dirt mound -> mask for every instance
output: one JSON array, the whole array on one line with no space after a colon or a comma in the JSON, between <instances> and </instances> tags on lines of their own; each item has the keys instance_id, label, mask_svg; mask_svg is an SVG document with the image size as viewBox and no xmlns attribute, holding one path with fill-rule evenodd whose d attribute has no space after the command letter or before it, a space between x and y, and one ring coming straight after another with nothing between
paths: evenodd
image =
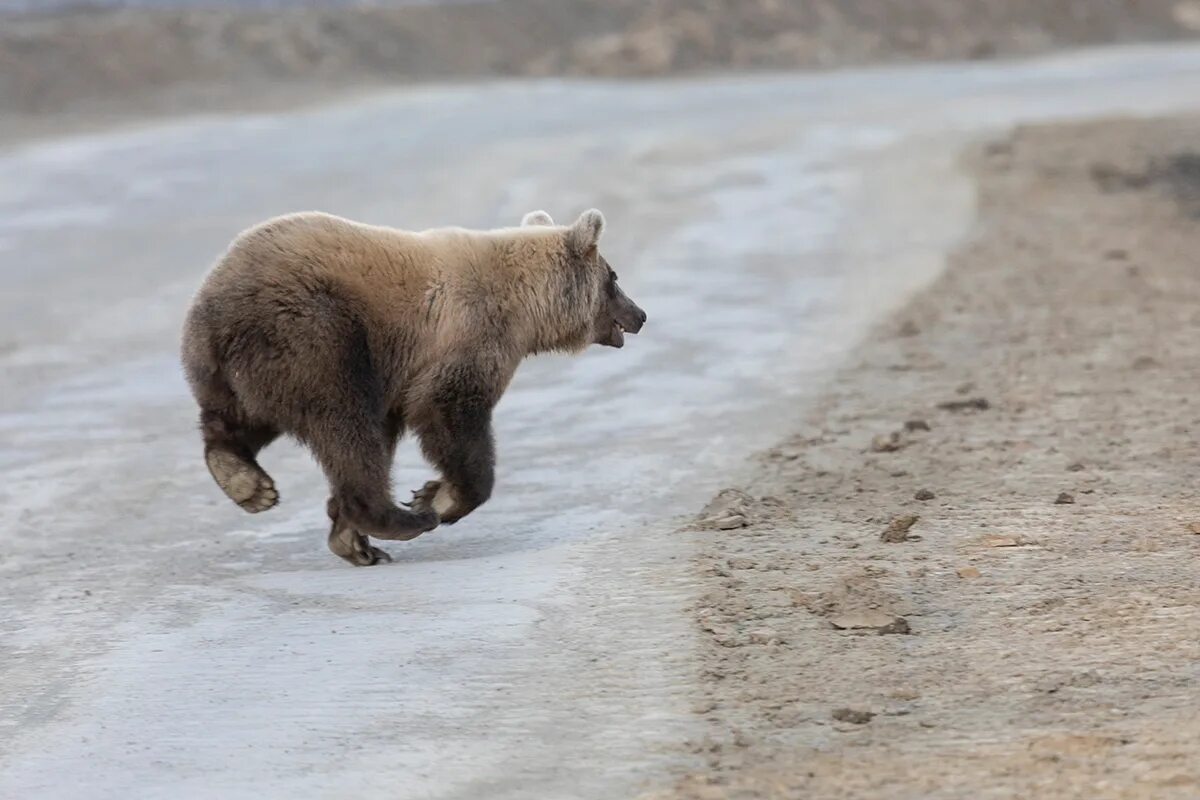
<instances>
[{"instance_id":1,"label":"dirt mound","mask_svg":"<svg viewBox=\"0 0 1200 800\"><path fill-rule=\"evenodd\" d=\"M93 110L143 111L165 106L164 91L187 87L186 107L219 107L267 85L289 84L330 89L417 80L497 76L652 76L718 69L806 68L912 59L974 58L1045 50L1056 46L1184 37L1200 28L1200 3L1157 0L1096 3L1091 0L913 0L904 4L872 0L671 0L649 4L632 0L504 0L492 3L437 6L304 8L270 12L243 9L71 11L54 14L5 16L0 31L0 110L29 113Z\"/></svg>"}]
</instances>

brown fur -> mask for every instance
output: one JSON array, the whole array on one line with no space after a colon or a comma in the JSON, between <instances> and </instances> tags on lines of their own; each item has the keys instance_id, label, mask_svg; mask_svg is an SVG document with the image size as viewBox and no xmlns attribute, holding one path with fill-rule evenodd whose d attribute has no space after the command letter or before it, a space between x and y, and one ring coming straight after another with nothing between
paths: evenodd
<instances>
[{"instance_id":1,"label":"brown fur","mask_svg":"<svg viewBox=\"0 0 1200 800\"><path fill-rule=\"evenodd\" d=\"M440 524L457 521L489 498L493 485L494 453L490 414L525 355L549 351L580 351L592 342L621 346L623 330L637 332L646 316L616 287L616 278L596 248L605 223L598 211L588 211L571 226L555 227L543 211L529 214L522 227L487 231L444 229L416 232L365 225L321 213L296 214L272 219L241 234L206 279L192 305L184 327L183 363L200 411L206 461L217 484L248 512L264 511L278 501L274 483L256 461L257 452L280 434L290 434L309 446L330 480L330 548L353 563L371 564L387 555L368 544L365 534L386 539L411 539ZM394 447L407 428L417 432L424 454L443 474L416 493L410 510L398 507L391 497L389 475Z\"/></svg>"}]
</instances>

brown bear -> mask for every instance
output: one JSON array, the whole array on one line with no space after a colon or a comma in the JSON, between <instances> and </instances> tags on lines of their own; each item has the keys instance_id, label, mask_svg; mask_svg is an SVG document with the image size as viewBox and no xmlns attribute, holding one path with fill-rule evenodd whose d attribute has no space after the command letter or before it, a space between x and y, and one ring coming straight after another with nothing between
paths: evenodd
<instances>
[{"instance_id":1,"label":"brown bear","mask_svg":"<svg viewBox=\"0 0 1200 800\"><path fill-rule=\"evenodd\" d=\"M578 352L593 343L621 348L625 333L638 333L647 315L619 289L616 275L598 249L605 218L591 209L569 226L556 226L546 212L530 212L519 227L483 231L449 228L415 232L363 224L322 213L299 213L271 219L240 234L204 281L186 317L181 360L198 405L207 466L219 487L240 506L252 514L272 507L279 501L274 482L256 461L257 452L283 433L309 446L329 480L330 549L357 566L390 559L366 537L403 541L462 518L490 498L495 476L491 413L525 355L554 351ZM408 428L417 433L424 456L442 473L415 493L406 510L393 502L389 469L397 442Z\"/></svg>"}]
</instances>

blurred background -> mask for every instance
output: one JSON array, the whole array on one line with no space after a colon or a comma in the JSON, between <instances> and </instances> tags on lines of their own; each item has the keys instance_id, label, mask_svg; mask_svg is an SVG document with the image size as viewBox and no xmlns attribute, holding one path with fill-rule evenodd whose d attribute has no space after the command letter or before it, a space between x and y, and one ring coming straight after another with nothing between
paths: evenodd
<instances>
[{"instance_id":1,"label":"blurred background","mask_svg":"<svg viewBox=\"0 0 1200 800\"><path fill-rule=\"evenodd\" d=\"M1065 46L1187 38L1200 31L1200 4L1194 0L777 0L426 0L369 3L274 0L92 0L0 0L0 107L6 114L90 108L100 111L163 109L178 104L216 106L288 86L344 90L363 86L499 76L648 77L728 70L815 68L934 59L981 59L1038 53Z\"/></svg>"}]
</instances>

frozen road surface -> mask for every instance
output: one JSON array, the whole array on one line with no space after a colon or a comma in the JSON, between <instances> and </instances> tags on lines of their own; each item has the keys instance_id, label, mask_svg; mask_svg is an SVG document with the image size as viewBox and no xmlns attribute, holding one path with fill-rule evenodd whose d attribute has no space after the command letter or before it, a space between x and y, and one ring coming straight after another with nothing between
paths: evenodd
<instances>
[{"instance_id":1,"label":"frozen road surface","mask_svg":"<svg viewBox=\"0 0 1200 800\"><path fill-rule=\"evenodd\" d=\"M1200 49L1147 48L1089 52L1032 62L660 83L515 83L420 89L285 115L190 119L140 130L38 143L0 154L0 798L95 800L141 798L610 798L638 796L690 766L680 742L703 734L694 720L689 544L672 531L716 489L735 482L746 457L794 427L823 373L878 319L938 273L944 253L971 224L973 194L954 166L963 143L1014 122L1200 107ZM543 207L564 220L593 205L607 212L606 254L651 321L623 350L529 361L498 410L499 478L495 500L460 525L390 548L395 564L355 570L325 550L324 484L315 465L294 445L276 444L262 458L282 489L279 509L250 518L223 497L208 477L175 350L182 314L205 269L238 230L274 213L313 208L398 227L514 225L525 211ZM395 482L401 492L431 477L410 444L399 455Z\"/></svg>"}]
</instances>

